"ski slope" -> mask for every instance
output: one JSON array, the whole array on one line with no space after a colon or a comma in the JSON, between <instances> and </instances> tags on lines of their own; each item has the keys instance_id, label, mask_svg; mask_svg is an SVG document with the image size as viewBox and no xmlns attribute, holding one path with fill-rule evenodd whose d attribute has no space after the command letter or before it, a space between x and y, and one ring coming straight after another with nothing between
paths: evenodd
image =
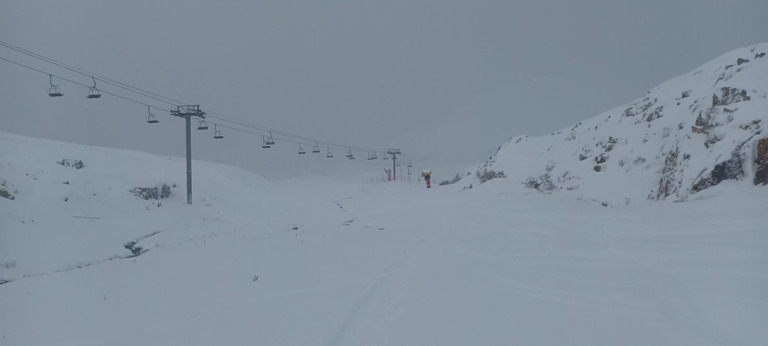
<instances>
[{"instance_id":1,"label":"ski slope","mask_svg":"<svg viewBox=\"0 0 768 346\"><path fill-rule=\"evenodd\" d=\"M756 345L768 342L768 214L764 213L768 188L725 182L684 203L660 202L622 208L610 208L560 195L544 195L496 179L466 191L443 187L430 188L405 182L387 183L347 182L309 178L272 182L236 168L194 161L194 205L185 205L183 160L130 151L77 145L0 133L0 180L15 199L0 198L0 278L8 283L0 284L0 345L635 345ZM154 186L178 183L167 200L142 200L127 191L136 186ZM84 161L82 170L57 164L63 157ZM123 245L132 242L143 249L137 257Z\"/></svg>"}]
</instances>

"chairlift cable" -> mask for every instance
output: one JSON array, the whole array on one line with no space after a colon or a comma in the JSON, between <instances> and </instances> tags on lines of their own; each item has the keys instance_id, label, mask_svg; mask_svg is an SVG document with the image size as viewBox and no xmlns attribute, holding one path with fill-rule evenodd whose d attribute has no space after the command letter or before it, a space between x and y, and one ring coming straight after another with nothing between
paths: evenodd
<instances>
[{"instance_id":1,"label":"chairlift cable","mask_svg":"<svg viewBox=\"0 0 768 346\"><path fill-rule=\"evenodd\" d=\"M50 78L55 77L64 81L87 88L90 90L97 90L105 94L112 96L131 102L166 112L170 112L160 107L153 106L141 101L115 93L95 88L96 80L137 94L141 96L145 97L174 106L185 103L168 97L120 82L110 78L101 76L79 68L11 44L0 40L0 45L26 55L85 76L91 77L94 84L95 85L91 86L69 79L8 59L0 57L1 60L44 74L48 74ZM354 148L357 150L370 150L383 151L386 149L369 147L353 146L324 141L320 141L315 139L257 125L247 122L227 117L220 113L209 111L209 113L219 114L217 115L209 115L210 118L217 119L241 126L250 128L265 132L271 131L279 136L284 141L292 143L301 143L310 145L314 142L316 145L321 144L327 147L333 147L337 149ZM228 128L256 135L263 135L249 131L243 131L230 126Z\"/></svg>"},{"instance_id":2,"label":"chairlift cable","mask_svg":"<svg viewBox=\"0 0 768 346\"><path fill-rule=\"evenodd\" d=\"M141 95L145 97L149 98L172 105L184 104L185 103L136 87L105 77L99 75L59 61L14 45L0 40L0 46L2 46L18 52L68 70L88 77L97 77L100 81Z\"/></svg>"}]
</instances>

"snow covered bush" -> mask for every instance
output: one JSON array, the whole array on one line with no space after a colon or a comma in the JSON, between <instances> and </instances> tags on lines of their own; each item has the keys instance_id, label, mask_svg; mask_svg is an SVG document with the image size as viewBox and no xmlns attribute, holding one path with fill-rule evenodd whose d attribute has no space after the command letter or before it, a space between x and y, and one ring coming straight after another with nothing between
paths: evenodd
<instances>
[{"instance_id":1,"label":"snow covered bush","mask_svg":"<svg viewBox=\"0 0 768 346\"><path fill-rule=\"evenodd\" d=\"M167 184L163 184L160 188L156 187L137 187L130 190L131 193L138 197L146 200L155 199L164 199L169 197L171 193L171 187Z\"/></svg>"},{"instance_id":2,"label":"snow covered bush","mask_svg":"<svg viewBox=\"0 0 768 346\"><path fill-rule=\"evenodd\" d=\"M481 184L488 181L492 179L500 178L504 178L507 176L505 176L503 171L496 171L485 169L481 170L483 171L478 170L476 173L476 177L477 177Z\"/></svg>"},{"instance_id":3,"label":"snow covered bush","mask_svg":"<svg viewBox=\"0 0 768 346\"><path fill-rule=\"evenodd\" d=\"M2 197L7 199L14 200L15 198L11 193L6 190L6 183L4 179L1 184L0 182L0 197Z\"/></svg>"},{"instance_id":4,"label":"snow covered bush","mask_svg":"<svg viewBox=\"0 0 768 346\"><path fill-rule=\"evenodd\" d=\"M535 189L541 192L546 192L554 190L556 186L552 180L550 173L554 169L555 165L554 162L548 162L545 168L545 173L540 175L536 177L531 176L523 183L525 187ZM566 172L563 177L564 180L567 176L568 172Z\"/></svg>"},{"instance_id":5,"label":"snow covered bush","mask_svg":"<svg viewBox=\"0 0 768 346\"><path fill-rule=\"evenodd\" d=\"M57 163L63 166L68 167L74 167L75 169L79 169L84 168L84 162L81 160L67 159L63 159L57 162Z\"/></svg>"},{"instance_id":6,"label":"snow covered bush","mask_svg":"<svg viewBox=\"0 0 768 346\"><path fill-rule=\"evenodd\" d=\"M439 183L440 186L448 185L453 184L457 182L462 178L461 173L457 173L455 177L449 181L450 180L445 180Z\"/></svg>"},{"instance_id":7,"label":"snow covered bush","mask_svg":"<svg viewBox=\"0 0 768 346\"><path fill-rule=\"evenodd\" d=\"M550 174L548 172L535 177L530 177L524 182L524 186L528 188L532 188L537 190L541 192L545 192L554 190L556 188L554 183L551 178Z\"/></svg>"}]
</instances>

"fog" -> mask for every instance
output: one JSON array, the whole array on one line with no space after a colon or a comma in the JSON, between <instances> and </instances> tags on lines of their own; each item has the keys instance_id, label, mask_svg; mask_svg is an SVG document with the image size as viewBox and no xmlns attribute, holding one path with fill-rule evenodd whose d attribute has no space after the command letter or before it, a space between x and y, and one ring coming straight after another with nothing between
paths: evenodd
<instances>
[{"instance_id":1,"label":"fog","mask_svg":"<svg viewBox=\"0 0 768 346\"><path fill-rule=\"evenodd\" d=\"M363 168L375 171L389 161L366 161L367 149L398 148L420 168L433 167L442 170L443 177L488 158L508 137L524 134L539 135L558 130L644 95L650 88L733 49L766 41L768 2L761 0L536 1L238 1L4 1L0 3L0 41L84 70L188 104L198 104L210 114L306 139L276 136L277 145L269 150L261 150L262 132L213 119L208 120L250 132L222 128L224 140L213 140L211 131L194 133L194 158L237 165L274 179ZM174 156L184 156L184 120L168 116L172 105L104 84L97 85L105 94L100 100L85 99L89 89L54 77L65 97L47 97L50 74L91 86L91 78L1 46L0 57L39 70L35 71L0 60L0 131L94 145L133 149ZM312 141L336 143L334 159L297 153L296 140L312 146ZM147 105L154 107L160 124L147 124ZM345 160L343 147L352 148L358 160ZM105 93L109 92L138 102L129 101Z\"/></svg>"}]
</instances>

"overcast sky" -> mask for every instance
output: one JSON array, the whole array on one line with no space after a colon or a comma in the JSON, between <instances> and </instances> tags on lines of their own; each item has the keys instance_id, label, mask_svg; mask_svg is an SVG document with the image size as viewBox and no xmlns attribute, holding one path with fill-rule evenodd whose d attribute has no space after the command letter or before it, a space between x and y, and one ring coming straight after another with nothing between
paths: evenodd
<instances>
[{"instance_id":1,"label":"overcast sky","mask_svg":"<svg viewBox=\"0 0 768 346\"><path fill-rule=\"evenodd\" d=\"M364 147L399 147L422 167L461 167L481 162L509 137L522 134L539 135L558 130L645 95L652 87L733 49L768 41L768 0L648 0L644 1L588 0L461 1L443 0L415 1L187 1L149 0L127 1L50 1L6 0L0 1L0 40L106 77L246 122L318 140ZM54 99L47 97L48 76L0 60L0 131L83 143L148 151L171 156L184 156L183 121L159 111L157 125L146 124L146 107L107 95L98 100L85 99L88 89L58 80L65 97ZM273 177L318 172L332 165L355 169L338 151L334 160L299 157L294 143L279 143L271 152L260 149L262 137L224 130L223 141L214 141L209 133L195 132L194 158L234 164ZM88 78L1 47L0 57L91 85ZM140 97L107 85L98 87L168 110L170 105ZM356 162L361 167L383 166L385 162ZM368 153L356 152L359 159Z\"/></svg>"}]
</instances>

